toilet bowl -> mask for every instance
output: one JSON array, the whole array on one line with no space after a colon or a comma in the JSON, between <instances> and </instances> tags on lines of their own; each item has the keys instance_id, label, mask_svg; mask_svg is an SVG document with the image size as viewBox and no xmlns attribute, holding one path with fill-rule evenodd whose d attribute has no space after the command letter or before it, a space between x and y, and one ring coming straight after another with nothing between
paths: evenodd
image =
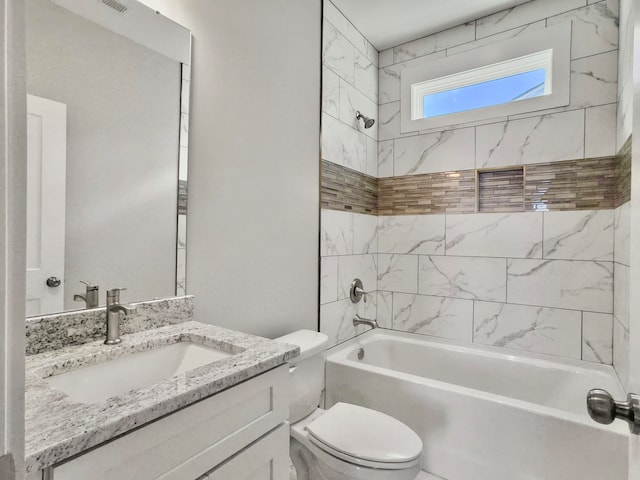
<instances>
[{"instance_id":1,"label":"toilet bowl","mask_svg":"<svg viewBox=\"0 0 640 480\"><path fill-rule=\"evenodd\" d=\"M372 409L345 403L338 403L326 410L317 407L323 386L325 352L328 338L324 334L307 330L302 330L276 339L281 342L298 345L301 351L301 355L289 363L290 388L291 459L295 467L298 480L414 480L420 471L419 461L422 450L422 442L418 435L397 419Z\"/></svg>"}]
</instances>

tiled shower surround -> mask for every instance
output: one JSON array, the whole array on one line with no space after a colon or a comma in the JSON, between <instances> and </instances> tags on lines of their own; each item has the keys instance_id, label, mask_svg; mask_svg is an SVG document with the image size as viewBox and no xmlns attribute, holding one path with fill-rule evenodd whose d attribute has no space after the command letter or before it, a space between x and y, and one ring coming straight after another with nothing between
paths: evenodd
<instances>
[{"instance_id":1,"label":"tiled shower surround","mask_svg":"<svg viewBox=\"0 0 640 480\"><path fill-rule=\"evenodd\" d=\"M349 323L355 312L348 297L348 287L353 277L359 276L367 288L378 291L372 298L371 315L375 314L381 326L406 331L606 363L612 363L614 243L614 210L590 210L566 212L543 212L384 216L379 217L324 210L321 221L338 227L330 231L323 229L322 246L322 329L332 334L333 342L344 341L354 333Z\"/></svg>"},{"instance_id":2,"label":"tiled shower surround","mask_svg":"<svg viewBox=\"0 0 640 480\"><path fill-rule=\"evenodd\" d=\"M323 195L321 217L321 329L337 344L356 334L351 322L354 314L376 319L387 328L606 363L624 354L626 290L623 276L628 275L628 255L621 254L628 242L628 166L616 154L627 137L615 126L629 124L618 116L618 0L538 0L380 52L376 78L372 74L371 45L328 0L325 4L323 59L323 171L332 171L333 179L323 179L323 193L332 188L331 198ZM424 131L400 133L400 79L403 69L566 21L572 21L571 98L570 106ZM524 206L504 213L476 213L476 170L524 167ZM378 185L376 212L366 212L348 202L377 178ZM377 99L378 150L372 148L377 135L355 121L355 109L367 115ZM354 277L360 277L370 294L367 303L352 304L347 291ZM499 199L488 194L482 197L485 204L499 211ZM617 336L617 352L613 353L614 330ZM413 194L414 208L406 208ZM372 209L372 194L366 208Z\"/></svg>"}]
</instances>

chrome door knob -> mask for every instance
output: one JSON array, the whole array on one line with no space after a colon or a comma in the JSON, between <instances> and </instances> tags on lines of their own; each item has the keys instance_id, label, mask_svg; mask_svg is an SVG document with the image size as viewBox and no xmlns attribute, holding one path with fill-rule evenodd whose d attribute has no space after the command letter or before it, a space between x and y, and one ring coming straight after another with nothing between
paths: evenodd
<instances>
[{"instance_id":1,"label":"chrome door knob","mask_svg":"<svg viewBox=\"0 0 640 480\"><path fill-rule=\"evenodd\" d=\"M58 278L54 276L50 277L46 280L46 285L53 288L58 287L61 285L62 281Z\"/></svg>"},{"instance_id":2,"label":"chrome door knob","mask_svg":"<svg viewBox=\"0 0 640 480\"><path fill-rule=\"evenodd\" d=\"M628 422L631 433L640 434L640 395L629 394L626 401L615 401L611 395L606 391L601 389L593 389L588 392L587 399L587 410L591 418L597 422L606 425L610 424L616 419L621 419Z\"/></svg>"}]
</instances>

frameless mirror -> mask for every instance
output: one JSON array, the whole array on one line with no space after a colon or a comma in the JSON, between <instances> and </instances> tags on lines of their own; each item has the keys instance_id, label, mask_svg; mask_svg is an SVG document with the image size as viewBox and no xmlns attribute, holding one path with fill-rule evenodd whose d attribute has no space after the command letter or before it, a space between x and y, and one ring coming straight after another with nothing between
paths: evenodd
<instances>
[{"instance_id":1,"label":"frameless mirror","mask_svg":"<svg viewBox=\"0 0 640 480\"><path fill-rule=\"evenodd\" d=\"M81 281L100 286L99 304L104 304L106 289L126 286L125 301L138 301L184 293L184 269L186 218L186 170L191 32L135 0L30 0L26 2L26 42L28 110L27 251L27 316L86 308L88 286Z\"/></svg>"}]
</instances>

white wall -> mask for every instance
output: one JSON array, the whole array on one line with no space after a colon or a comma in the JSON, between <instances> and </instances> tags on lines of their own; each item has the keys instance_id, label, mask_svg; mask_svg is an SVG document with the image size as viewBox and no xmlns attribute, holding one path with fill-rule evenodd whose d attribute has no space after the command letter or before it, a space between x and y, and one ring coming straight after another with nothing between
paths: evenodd
<instances>
[{"instance_id":1,"label":"white wall","mask_svg":"<svg viewBox=\"0 0 640 480\"><path fill-rule=\"evenodd\" d=\"M31 0L26 3L27 93L65 103L67 108L66 232L65 259L65 310L83 308L84 304L72 301L74 293L84 293L82 279L99 285L103 293L107 288L128 287L122 298L129 302L175 295L176 225L181 66L178 62L98 25L46 0Z\"/></svg>"},{"instance_id":2,"label":"white wall","mask_svg":"<svg viewBox=\"0 0 640 480\"><path fill-rule=\"evenodd\" d=\"M144 0L148 4L193 31L193 57L190 132L187 279L188 293L196 295L196 319L265 336L274 336L300 328L316 329L318 312L318 264L319 148L321 1L247 0L240 2L229 0Z\"/></svg>"},{"instance_id":3,"label":"white wall","mask_svg":"<svg viewBox=\"0 0 640 480\"><path fill-rule=\"evenodd\" d=\"M4 480L11 480L15 477L10 471L11 456L15 463L16 473L15 478L22 479L24 451L24 342L26 221L25 216L26 195L26 100L24 84L24 19L23 2L19 0L0 0L0 17L2 21L4 34L0 39L0 138L0 189L3 193L0 197L0 286L0 477Z\"/></svg>"}]
</instances>

